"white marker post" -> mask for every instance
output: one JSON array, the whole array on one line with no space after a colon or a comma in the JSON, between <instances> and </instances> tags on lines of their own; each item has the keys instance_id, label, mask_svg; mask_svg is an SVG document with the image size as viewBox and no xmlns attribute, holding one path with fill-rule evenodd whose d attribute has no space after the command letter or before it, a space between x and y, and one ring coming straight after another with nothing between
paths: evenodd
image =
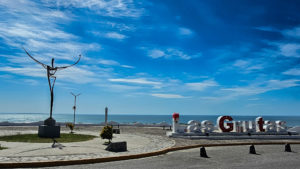
<instances>
[{"instance_id":1,"label":"white marker post","mask_svg":"<svg viewBox=\"0 0 300 169\"><path fill-rule=\"evenodd\" d=\"M172 133L177 133L179 126L179 113L174 112L172 118L173 116L173 123L172 126L173 124L172 129Z\"/></svg>"},{"instance_id":2,"label":"white marker post","mask_svg":"<svg viewBox=\"0 0 300 169\"><path fill-rule=\"evenodd\" d=\"M105 124L107 127L107 119L108 113L108 109L109 108L105 107Z\"/></svg>"}]
</instances>

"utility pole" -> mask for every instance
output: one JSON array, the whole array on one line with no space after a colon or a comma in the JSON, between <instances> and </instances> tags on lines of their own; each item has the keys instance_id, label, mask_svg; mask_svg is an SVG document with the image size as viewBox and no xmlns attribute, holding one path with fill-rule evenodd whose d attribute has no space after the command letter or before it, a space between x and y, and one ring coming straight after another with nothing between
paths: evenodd
<instances>
[{"instance_id":1,"label":"utility pole","mask_svg":"<svg viewBox=\"0 0 300 169\"><path fill-rule=\"evenodd\" d=\"M81 95L81 93L76 95L75 94L71 92L71 93L74 97L74 107L73 105L74 115L73 124L75 127L75 118L76 106L76 102L77 96Z\"/></svg>"}]
</instances>

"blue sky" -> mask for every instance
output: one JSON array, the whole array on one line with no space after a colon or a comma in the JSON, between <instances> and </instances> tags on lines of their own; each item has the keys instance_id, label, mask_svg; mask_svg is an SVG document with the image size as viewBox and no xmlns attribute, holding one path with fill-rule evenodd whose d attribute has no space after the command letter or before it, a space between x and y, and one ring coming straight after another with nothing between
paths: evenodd
<instances>
[{"instance_id":1,"label":"blue sky","mask_svg":"<svg viewBox=\"0 0 300 169\"><path fill-rule=\"evenodd\" d=\"M21 112L48 113L50 98L45 70L29 58L21 48L26 48L30 54L45 64L49 64L54 56L57 65L72 64L80 53L83 57L78 65L58 72L55 89L54 113L72 113L73 97L69 92L82 93L78 99L78 114L103 114L105 105L109 107L111 113L120 114L170 114L175 111L184 114L214 115L218 114L241 115L299 115L300 105L300 2L285 0L262 1L244 0L239 2L231 0L209 0L205 1L191 0L138 1L124 0L75 0L71 1L57 0L32 1L28 0L0 0L0 112Z\"/></svg>"}]
</instances>

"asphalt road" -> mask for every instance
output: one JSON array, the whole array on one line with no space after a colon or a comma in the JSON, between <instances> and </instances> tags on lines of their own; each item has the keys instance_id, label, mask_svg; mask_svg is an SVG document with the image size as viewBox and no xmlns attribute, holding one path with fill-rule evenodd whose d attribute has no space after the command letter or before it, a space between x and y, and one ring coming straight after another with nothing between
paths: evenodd
<instances>
[{"instance_id":1,"label":"asphalt road","mask_svg":"<svg viewBox=\"0 0 300 169\"><path fill-rule=\"evenodd\" d=\"M293 152L284 152L284 145L261 145L259 146L255 146L257 155L249 154L249 146L214 147L210 147L206 148L209 158L204 158L200 157L200 148L171 152L164 155L139 159L122 161L92 164L78 165L55 167L49 167L48 169L60 168L69 169L87 169L91 168L116 169L195 169L203 168L214 169L214 168L221 169L270 169L300 169L300 145L291 145Z\"/></svg>"}]
</instances>

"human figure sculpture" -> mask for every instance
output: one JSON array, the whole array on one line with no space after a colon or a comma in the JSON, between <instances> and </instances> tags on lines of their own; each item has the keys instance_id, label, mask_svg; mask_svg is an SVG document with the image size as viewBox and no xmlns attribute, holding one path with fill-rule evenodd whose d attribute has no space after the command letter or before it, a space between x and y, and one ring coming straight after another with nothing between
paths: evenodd
<instances>
[{"instance_id":1,"label":"human figure sculpture","mask_svg":"<svg viewBox=\"0 0 300 169\"><path fill-rule=\"evenodd\" d=\"M80 60L81 59L81 55L79 55L79 57L77 61L74 64L66 66L59 67L55 67L54 64L54 58L52 58L51 65L52 66L48 65L42 63L33 57L23 48L27 55L37 63L43 66L47 71L47 75L50 92L50 98L51 96L50 105L50 117L44 121L44 125L52 126L55 125L55 121L52 117L53 103L54 96L53 91L56 79L55 73L59 70L65 69L72 66L76 65Z\"/></svg>"}]
</instances>

